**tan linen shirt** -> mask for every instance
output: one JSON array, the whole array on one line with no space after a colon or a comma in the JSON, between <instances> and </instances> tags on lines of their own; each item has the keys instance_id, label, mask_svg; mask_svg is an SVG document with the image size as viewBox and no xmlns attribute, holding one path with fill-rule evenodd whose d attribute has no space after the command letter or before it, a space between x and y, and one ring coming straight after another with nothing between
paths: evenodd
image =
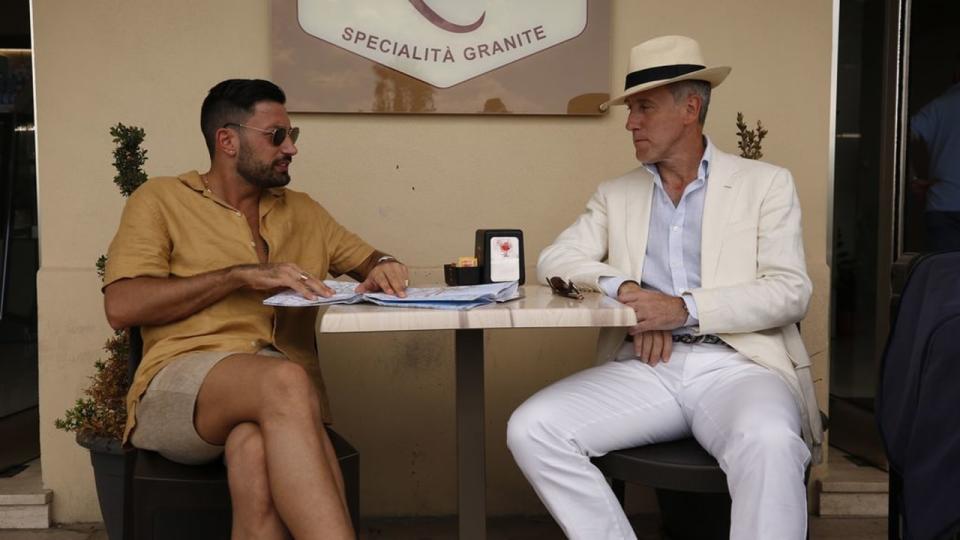
<instances>
[{"instance_id":1,"label":"tan linen shirt","mask_svg":"<svg viewBox=\"0 0 960 540\"><path fill-rule=\"evenodd\" d=\"M192 171L176 177L161 177L148 180L131 195L124 209L118 230L109 248L104 287L120 279L139 277L187 277L236 265L259 263L252 232L244 216L205 188L198 172ZM322 414L325 421L330 420L329 407L320 371L315 343L316 308L273 308L262 304L268 292L239 289L217 302L182 320L159 326L143 326L144 356L127 395L128 418L124 436L125 442L134 428L136 408L151 379L177 356L194 351L225 351L253 353L272 345L287 357L303 366L312 377L320 393ZM373 253L373 248L336 222L322 206L305 194L284 188L272 188L265 191L259 203L260 233L268 247L269 263L293 262L314 276L337 275L353 270Z\"/></svg>"}]
</instances>

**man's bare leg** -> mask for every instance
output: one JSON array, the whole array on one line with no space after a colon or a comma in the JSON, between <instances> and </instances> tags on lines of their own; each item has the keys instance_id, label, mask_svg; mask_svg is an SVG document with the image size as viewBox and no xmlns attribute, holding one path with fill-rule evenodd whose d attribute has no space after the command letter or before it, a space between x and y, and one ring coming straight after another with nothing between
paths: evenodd
<instances>
[{"instance_id":1,"label":"man's bare leg","mask_svg":"<svg viewBox=\"0 0 960 540\"><path fill-rule=\"evenodd\" d=\"M282 540L290 537L275 507L269 485L263 437L258 426L253 423L241 423L232 430L226 440L225 455L228 471L228 477L233 509L232 540L238 540Z\"/></svg>"},{"instance_id":2,"label":"man's bare leg","mask_svg":"<svg viewBox=\"0 0 960 540\"><path fill-rule=\"evenodd\" d=\"M198 433L211 444L222 444L239 424L250 422L257 424L263 437L269 485L275 506L282 520L294 537L301 540L313 538L353 538L354 534L346 508L342 490L338 485L338 468L320 418L319 400L312 382L306 372L294 362L267 356L236 354L223 359L209 372L202 385L197 399L196 422Z\"/></svg>"},{"instance_id":3,"label":"man's bare leg","mask_svg":"<svg viewBox=\"0 0 960 540\"><path fill-rule=\"evenodd\" d=\"M346 499L345 486L341 470L339 466L339 460L336 455L336 452L328 435L325 427L321 424L319 428L322 434L322 440L325 457L327 462L330 466L338 492L340 495L344 510L349 519L350 515Z\"/></svg>"}]
</instances>

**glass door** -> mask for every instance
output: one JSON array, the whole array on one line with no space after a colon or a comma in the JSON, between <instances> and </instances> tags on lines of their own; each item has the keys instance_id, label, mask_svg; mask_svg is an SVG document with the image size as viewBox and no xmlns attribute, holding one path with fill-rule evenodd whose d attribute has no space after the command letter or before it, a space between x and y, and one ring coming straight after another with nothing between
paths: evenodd
<instances>
[{"instance_id":1,"label":"glass door","mask_svg":"<svg viewBox=\"0 0 960 540\"><path fill-rule=\"evenodd\" d=\"M954 38L960 18L960 3L955 0L840 0L835 168L831 322L831 444L874 464L886 466L873 415L880 360L887 338L892 311L911 261L918 253L950 247L960 250L960 85L960 42Z\"/></svg>"},{"instance_id":2,"label":"glass door","mask_svg":"<svg viewBox=\"0 0 960 540\"><path fill-rule=\"evenodd\" d=\"M885 35L889 2L882 0L841 0L839 6L837 65L836 137L835 142L831 322L830 439L832 444L872 462L884 462L878 435L872 427L873 405L877 380L877 360L881 350L876 328L884 323L875 315L889 299L877 295L884 288L883 277L889 271L890 263L880 264L889 255L882 253L885 208L889 208L882 175Z\"/></svg>"},{"instance_id":3,"label":"glass door","mask_svg":"<svg viewBox=\"0 0 960 540\"><path fill-rule=\"evenodd\" d=\"M36 274L38 269L37 190L35 163L31 55L28 49L0 49L0 441L0 477L16 474L24 463L39 456Z\"/></svg>"}]
</instances>

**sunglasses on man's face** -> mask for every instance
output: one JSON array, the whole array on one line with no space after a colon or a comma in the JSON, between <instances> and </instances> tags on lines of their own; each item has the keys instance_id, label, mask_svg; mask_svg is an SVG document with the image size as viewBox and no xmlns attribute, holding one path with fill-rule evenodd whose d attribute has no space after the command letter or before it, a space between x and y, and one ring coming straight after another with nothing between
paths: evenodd
<instances>
[{"instance_id":1,"label":"sunglasses on man's face","mask_svg":"<svg viewBox=\"0 0 960 540\"><path fill-rule=\"evenodd\" d=\"M557 276L546 279L553 293L562 296L580 300L583 300L583 295L572 281L566 281Z\"/></svg>"},{"instance_id":2,"label":"sunglasses on man's face","mask_svg":"<svg viewBox=\"0 0 960 540\"><path fill-rule=\"evenodd\" d=\"M234 126L252 130L271 135L271 143L275 146L281 146L287 137L289 135L291 142L295 144L299 136L300 131L298 127L294 127L290 128L280 127L272 129L263 129L239 123L226 123L223 127L227 127Z\"/></svg>"}]
</instances>

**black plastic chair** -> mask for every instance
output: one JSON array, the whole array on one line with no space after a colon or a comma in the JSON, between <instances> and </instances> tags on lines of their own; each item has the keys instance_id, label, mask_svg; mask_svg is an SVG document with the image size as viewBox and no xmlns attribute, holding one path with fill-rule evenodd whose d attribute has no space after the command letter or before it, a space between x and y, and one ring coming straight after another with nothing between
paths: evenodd
<instances>
[{"instance_id":1,"label":"black plastic chair","mask_svg":"<svg viewBox=\"0 0 960 540\"><path fill-rule=\"evenodd\" d=\"M133 496L131 529L136 540L173 539L180 540L201 539L206 540L229 539L232 525L231 507L226 468L221 460L202 465L185 465L169 461L153 451L137 450L131 484ZM348 441L328 427L327 432L335 451L343 476L348 507L355 532L359 530L359 453ZM129 374L131 380L142 358L143 346L139 328L131 328L129 332L130 342L130 359Z\"/></svg>"},{"instance_id":2,"label":"black plastic chair","mask_svg":"<svg viewBox=\"0 0 960 540\"><path fill-rule=\"evenodd\" d=\"M680 440L648 445L611 452L602 457L594 458L593 462L610 481L611 486L622 506L625 502L625 483L633 483L655 488L660 508L663 532L672 539L695 538L699 540L725 539L729 536L731 500L728 491L726 477L716 460L691 437ZM692 508L697 508L697 518L693 520L688 519Z\"/></svg>"},{"instance_id":3,"label":"black plastic chair","mask_svg":"<svg viewBox=\"0 0 960 540\"><path fill-rule=\"evenodd\" d=\"M591 460L611 482L611 486L622 506L625 502L625 483L639 484L655 488L661 512L663 532L672 540L687 539L708 540L729 538L731 500L729 495L726 477L715 458L703 449L693 437L615 451ZM827 429L827 416L821 412L822 425ZM696 519L689 519L691 509L696 509ZM805 481L809 479L809 466L806 472Z\"/></svg>"}]
</instances>

